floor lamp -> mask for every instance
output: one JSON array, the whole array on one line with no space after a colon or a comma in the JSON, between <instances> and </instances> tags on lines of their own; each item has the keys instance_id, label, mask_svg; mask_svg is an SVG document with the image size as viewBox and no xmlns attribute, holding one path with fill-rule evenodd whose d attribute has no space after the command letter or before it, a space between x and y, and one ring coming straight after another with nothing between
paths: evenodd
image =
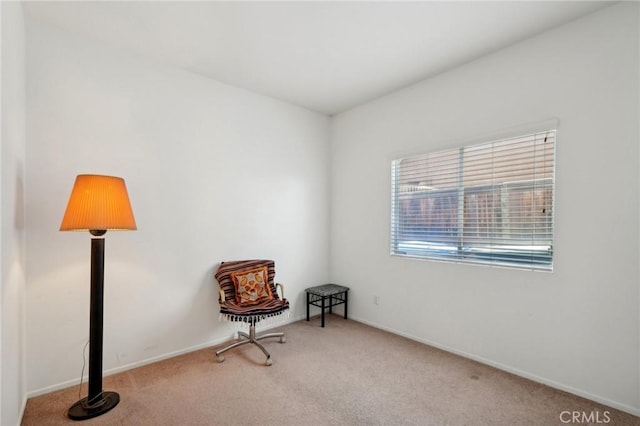
<instances>
[{"instance_id":1,"label":"floor lamp","mask_svg":"<svg viewBox=\"0 0 640 426\"><path fill-rule=\"evenodd\" d=\"M95 175L77 175L59 231L89 231L92 236L91 243L91 283L90 306L89 363L88 396L76 402L68 411L68 417L74 420L83 420L99 416L114 408L120 401L119 395L115 392L102 391L103 337L103 301L104 279L104 236L108 230L137 230L124 179L118 177Z\"/></svg>"}]
</instances>

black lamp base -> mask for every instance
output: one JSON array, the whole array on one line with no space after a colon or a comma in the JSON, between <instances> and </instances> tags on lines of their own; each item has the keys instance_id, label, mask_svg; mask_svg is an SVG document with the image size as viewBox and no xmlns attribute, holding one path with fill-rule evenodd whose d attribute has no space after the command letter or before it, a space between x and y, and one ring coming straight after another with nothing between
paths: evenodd
<instances>
[{"instance_id":1,"label":"black lamp base","mask_svg":"<svg viewBox=\"0 0 640 426\"><path fill-rule=\"evenodd\" d=\"M83 398L74 404L68 411L68 417L73 420L85 420L99 416L109 411L117 405L120 401L119 393L114 392L102 392L101 398L92 404L88 404L88 397Z\"/></svg>"}]
</instances>

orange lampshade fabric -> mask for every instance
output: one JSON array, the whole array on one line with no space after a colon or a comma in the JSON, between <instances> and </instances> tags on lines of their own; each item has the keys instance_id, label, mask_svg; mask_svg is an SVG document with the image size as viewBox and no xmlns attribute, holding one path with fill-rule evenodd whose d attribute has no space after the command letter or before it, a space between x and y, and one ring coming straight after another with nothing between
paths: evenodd
<instances>
[{"instance_id":1,"label":"orange lampshade fabric","mask_svg":"<svg viewBox=\"0 0 640 426\"><path fill-rule=\"evenodd\" d=\"M118 177L98 175L77 175L60 228L61 231L84 230L136 230L137 228L124 180Z\"/></svg>"}]
</instances>

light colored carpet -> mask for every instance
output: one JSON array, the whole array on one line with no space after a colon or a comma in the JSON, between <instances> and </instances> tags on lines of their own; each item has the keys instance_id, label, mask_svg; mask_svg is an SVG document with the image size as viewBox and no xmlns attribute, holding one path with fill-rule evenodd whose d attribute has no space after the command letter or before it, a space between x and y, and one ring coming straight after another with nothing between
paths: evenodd
<instances>
[{"instance_id":1,"label":"light colored carpet","mask_svg":"<svg viewBox=\"0 0 640 426\"><path fill-rule=\"evenodd\" d=\"M279 327L286 335L287 342L282 344L276 339L264 341L274 360L271 367L264 366L264 355L256 346L248 345L227 352L225 363L217 363L213 347L104 378L104 390L119 392L121 403L107 414L81 423L90 425L562 425L561 413L577 411L597 415L601 422L608 419L610 425L640 425L640 418L425 345L334 315L328 315L325 328L319 327L319 317ZM30 399L27 403L22 425L49 425L78 424L66 418L67 409L78 399L78 386Z\"/></svg>"}]
</instances>

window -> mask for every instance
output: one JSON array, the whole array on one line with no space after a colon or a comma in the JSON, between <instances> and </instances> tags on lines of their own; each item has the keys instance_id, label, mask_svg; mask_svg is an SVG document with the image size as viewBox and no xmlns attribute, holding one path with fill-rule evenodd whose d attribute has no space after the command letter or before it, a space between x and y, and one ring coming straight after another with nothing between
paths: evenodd
<instances>
[{"instance_id":1,"label":"window","mask_svg":"<svg viewBox=\"0 0 640 426\"><path fill-rule=\"evenodd\" d=\"M391 255L395 255L461 262L480 263L551 271L553 258L553 220L556 129L527 135L393 160L392 165Z\"/></svg>"}]
</instances>

